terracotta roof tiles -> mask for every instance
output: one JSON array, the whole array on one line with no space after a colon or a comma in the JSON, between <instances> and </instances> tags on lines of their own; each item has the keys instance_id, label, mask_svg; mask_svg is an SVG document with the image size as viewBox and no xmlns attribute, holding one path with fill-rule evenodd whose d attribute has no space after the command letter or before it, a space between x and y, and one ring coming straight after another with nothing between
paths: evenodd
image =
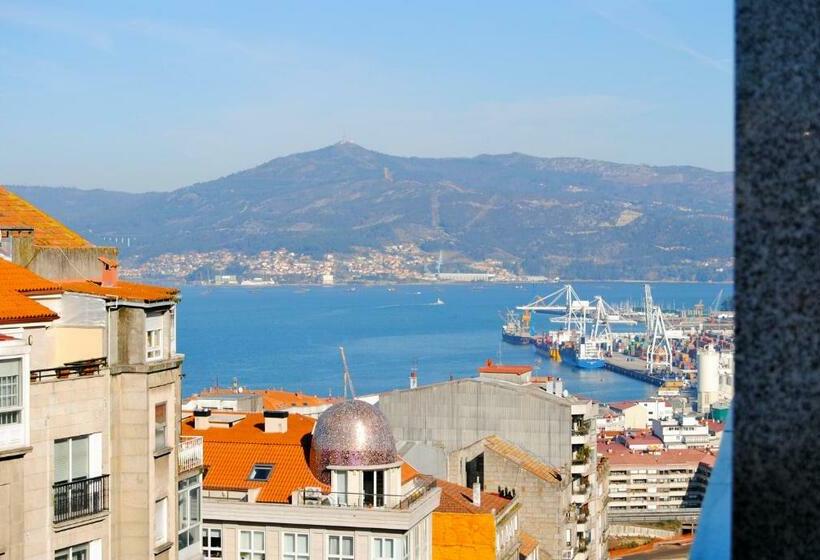
<instances>
[{"instance_id":1,"label":"terracotta roof tiles","mask_svg":"<svg viewBox=\"0 0 820 560\"><path fill-rule=\"evenodd\" d=\"M539 544L538 540L533 536L523 530L519 532L520 544L519 553L521 557L525 558L534 552L536 548L538 548Z\"/></svg>"},{"instance_id":2,"label":"terracotta roof tiles","mask_svg":"<svg viewBox=\"0 0 820 560\"><path fill-rule=\"evenodd\" d=\"M23 323L53 321L59 318L57 314L47 307L30 298L15 291L0 288L0 324L19 324Z\"/></svg>"},{"instance_id":3,"label":"terracotta roof tiles","mask_svg":"<svg viewBox=\"0 0 820 560\"><path fill-rule=\"evenodd\" d=\"M512 461L517 464L522 468L541 479L548 482L556 482L561 480L561 475L559 470L544 463L536 457L528 452L496 436L490 436L484 439L485 450L486 448Z\"/></svg>"},{"instance_id":4,"label":"terracotta roof tiles","mask_svg":"<svg viewBox=\"0 0 820 560\"><path fill-rule=\"evenodd\" d=\"M499 513L507 507L513 501L493 493L482 491L480 505L476 506L472 501L473 492L470 488L457 484L438 479L436 479L436 486L441 489L441 497L439 507L434 511L448 513L492 513L494 509L496 513Z\"/></svg>"},{"instance_id":5,"label":"terracotta roof tiles","mask_svg":"<svg viewBox=\"0 0 820 560\"><path fill-rule=\"evenodd\" d=\"M41 246L68 248L91 247L90 243L79 235L52 217L17 195L0 185L0 227L21 227L32 228L35 244Z\"/></svg>"},{"instance_id":6,"label":"terracotta roof tiles","mask_svg":"<svg viewBox=\"0 0 820 560\"><path fill-rule=\"evenodd\" d=\"M24 267L14 264L4 259L0 258L0 289L8 289L22 294L31 295L42 295L60 293L63 291L60 285L37 275Z\"/></svg>"},{"instance_id":7,"label":"terracotta roof tiles","mask_svg":"<svg viewBox=\"0 0 820 560\"><path fill-rule=\"evenodd\" d=\"M533 367L528 365L501 365L493 363L492 360L487 360L486 364L478 368L478 373L505 374L521 375L533 371Z\"/></svg>"},{"instance_id":8,"label":"terracotta roof tiles","mask_svg":"<svg viewBox=\"0 0 820 560\"><path fill-rule=\"evenodd\" d=\"M256 488L261 489L256 501L263 502L288 503L292 491L307 487L317 487L329 492L329 487L315 478L306 459L309 448L310 436L315 421L311 418L296 414L289 415L287 433L264 433L264 416L260 413L247 413L244 418L231 428L213 427L207 430L195 430L193 418L182 421L181 434L189 436L197 435L204 437L204 463L207 470L202 484L205 489L241 491ZM257 464L268 464L275 465L268 481L256 481L248 480L252 467ZM214 414L211 420L220 415Z\"/></svg>"},{"instance_id":9,"label":"terracotta roof tiles","mask_svg":"<svg viewBox=\"0 0 820 560\"><path fill-rule=\"evenodd\" d=\"M176 300L179 290L175 288L128 282L119 280L114 286L105 287L99 282L88 280L65 280L60 282L65 291L100 296L110 300L120 299L124 300L141 301L147 303Z\"/></svg>"}]
</instances>

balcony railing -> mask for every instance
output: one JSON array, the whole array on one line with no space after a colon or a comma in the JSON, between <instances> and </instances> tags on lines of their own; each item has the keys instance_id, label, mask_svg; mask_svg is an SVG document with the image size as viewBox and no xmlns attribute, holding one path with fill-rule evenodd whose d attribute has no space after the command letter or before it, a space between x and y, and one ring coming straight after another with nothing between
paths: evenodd
<instances>
[{"instance_id":1,"label":"balcony railing","mask_svg":"<svg viewBox=\"0 0 820 560\"><path fill-rule=\"evenodd\" d=\"M592 422L591 420L584 420L586 421L577 422L573 423L572 430L572 435L588 435L590 431Z\"/></svg>"},{"instance_id":2,"label":"balcony railing","mask_svg":"<svg viewBox=\"0 0 820 560\"><path fill-rule=\"evenodd\" d=\"M351 508L380 508L404 510L410 509L412 505L436 487L435 479L431 479L420 486L402 495L374 493L333 492L323 493L318 489L305 489L299 492L299 501L300 505Z\"/></svg>"},{"instance_id":3,"label":"balcony railing","mask_svg":"<svg viewBox=\"0 0 820 560\"><path fill-rule=\"evenodd\" d=\"M181 436L178 448L178 472L181 473L200 467L203 463L203 436Z\"/></svg>"},{"instance_id":4,"label":"balcony railing","mask_svg":"<svg viewBox=\"0 0 820 560\"><path fill-rule=\"evenodd\" d=\"M109 493L108 474L96 477L68 482L56 483L53 488L54 523L60 523L107 511L109 506Z\"/></svg>"},{"instance_id":5,"label":"balcony railing","mask_svg":"<svg viewBox=\"0 0 820 560\"><path fill-rule=\"evenodd\" d=\"M70 377L91 376L100 374L102 369L107 366L107 359L104 357L65 363L64 365L52 368L38 369L30 371L30 378L31 382L38 382L50 379L65 379Z\"/></svg>"}]
</instances>

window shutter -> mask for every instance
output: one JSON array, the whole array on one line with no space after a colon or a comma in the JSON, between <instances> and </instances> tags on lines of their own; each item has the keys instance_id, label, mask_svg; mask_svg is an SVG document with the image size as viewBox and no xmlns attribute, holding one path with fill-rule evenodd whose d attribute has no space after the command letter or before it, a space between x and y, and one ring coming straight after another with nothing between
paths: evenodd
<instances>
[{"instance_id":1,"label":"window shutter","mask_svg":"<svg viewBox=\"0 0 820 560\"><path fill-rule=\"evenodd\" d=\"M89 457L89 477L97 477L102 475L102 433L94 433L89 436L89 447L88 451Z\"/></svg>"},{"instance_id":2,"label":"window shutter","mask_svg":"<svg viewBox=\"0 0 820 560\"><path fill-rule=\"evenodd\" d=\"M68 481L70 474L69 467L69 440L61 440L55 441L54 448L54 483Z\"/></svg>"}]
</instances>

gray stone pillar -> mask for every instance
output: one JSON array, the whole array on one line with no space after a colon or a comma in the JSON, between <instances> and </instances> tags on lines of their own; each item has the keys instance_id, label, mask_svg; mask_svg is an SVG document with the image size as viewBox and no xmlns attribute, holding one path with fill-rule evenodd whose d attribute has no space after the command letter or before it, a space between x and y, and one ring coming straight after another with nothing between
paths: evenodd
<instances>
[{"instance_id":1,"label":"gray stone pillar","mask_svg":"<svg viewBox=\"0 0 820 560\"><path fill-rule=\"evenodd\" d=\"M732 557L736 558L820 558L820 532L817 525L820 496L820 182L820 0L736 0L736 80L736 301L737 317L736 392L734 408Z\"/></svg>"}]
</instances>

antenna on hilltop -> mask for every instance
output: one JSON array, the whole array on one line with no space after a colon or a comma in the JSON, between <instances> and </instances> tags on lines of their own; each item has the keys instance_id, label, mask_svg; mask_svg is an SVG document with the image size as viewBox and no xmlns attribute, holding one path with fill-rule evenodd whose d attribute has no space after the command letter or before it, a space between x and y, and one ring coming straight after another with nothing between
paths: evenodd
<instances>
[{"instance_id":1,"label":"antenna on hilltop","mask_svg":"<svg viewBox=\"0 0 820 560\"><path fill-rule=\"evenodd\" d=\"M355 393L347 362L345 353L344 348L341 346L339 347L343 368L344 399L347 400L348 396L348 389L350 392L351 398L355 398Z\"/></svg>"}]
</instances>

